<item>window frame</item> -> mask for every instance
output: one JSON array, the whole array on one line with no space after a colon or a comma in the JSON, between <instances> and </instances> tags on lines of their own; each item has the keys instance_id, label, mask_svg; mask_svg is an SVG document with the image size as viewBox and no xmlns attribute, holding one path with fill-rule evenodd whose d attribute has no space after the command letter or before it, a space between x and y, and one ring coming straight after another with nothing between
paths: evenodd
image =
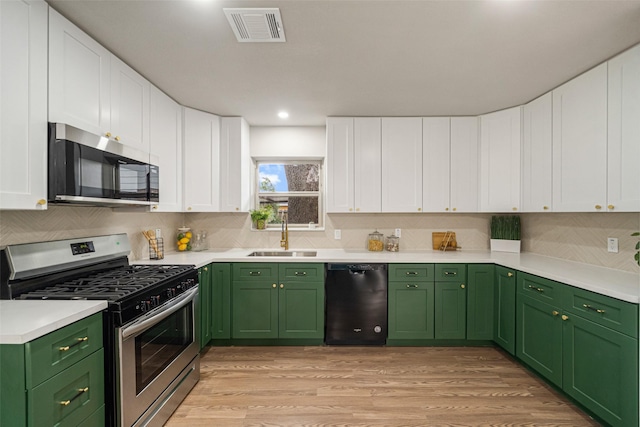
<instances>
[{"instance_id":1,"label":"window frame","mask_svg":"<svg viewBox=\"0 0 640 427\"><path fill-rule=\"evenodd\" d=\"M267 196L271 195L280 197L284 196L289 197L317 197L318 201L318 222L314 224L313 228L306 224L288 224L288 230L324 231L324 184L325 178L324 173L324 163L322 159L305 158L295 159L266 158L254 159L254 169L253 190L254 194L253 203L253 209L257 209L260 205L260 200L261 196ZM265 164L289 165L308 164L313 164L318 166L318 191L298 191L276 192L260 192L260 166ZM281 231L281 223L267 223L263 231ZM255 224L252 223L252 230L255 230Z\"/></svg>"}]
</instances>

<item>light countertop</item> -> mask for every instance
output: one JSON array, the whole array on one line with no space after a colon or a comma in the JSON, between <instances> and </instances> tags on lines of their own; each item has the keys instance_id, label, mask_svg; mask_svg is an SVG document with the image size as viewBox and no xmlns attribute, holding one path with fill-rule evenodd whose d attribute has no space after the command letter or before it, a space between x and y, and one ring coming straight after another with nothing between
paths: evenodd
<instances>
[{"instance_id":1,"label":"light countertop","mask_svg":"<svg viewBox=\"0 0 640 427\"><path fill-rule=\"evenodd\" d=\"M83 300L0 300L0 344L23 344L33 340L103 310L107 308L107 301Z\"/></svg>"},{"instance_id":2,"label":"light countertop","mask_svg":"<svg viewBox=\"0 0 640 427\"><path fill-rule=\"evenodd\" d=\"M361 250L293 248L289 251L317 251L317 257L248 257L250 253L257 250L266 250L273 251L279 249L235 249L215 249L199 252L175 252L167 253L164 259L156 261L140 260L133 262L137 264L193 264L198 268L213 262L275 262L366 263L492 263L532 274L633 303L640 303L640 273L628 272L528 253L515 254L502 252L478 251L426 251L372 252Z\"/></svg>"}]
</instances>

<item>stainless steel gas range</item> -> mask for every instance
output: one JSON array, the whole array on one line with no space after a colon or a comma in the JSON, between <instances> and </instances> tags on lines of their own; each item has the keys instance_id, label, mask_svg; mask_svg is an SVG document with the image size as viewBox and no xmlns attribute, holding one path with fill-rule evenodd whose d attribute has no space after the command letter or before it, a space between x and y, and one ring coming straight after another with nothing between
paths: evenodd
<instances>
[{"instance_id":1,"label":"stainless steel gas range","mask_svg":"<svg viewBox=\"0 0 640 427\"><path fill-rule=\"evenodd\" d=\"M119 234L46 242L11 245L2 250L0 272L1 276L0 295L1 299L87 299L108 301L108 309L104 312L105 382L107 401L107 425L128 426L163 425L199 379L199 349L196 338L196 319L198 303L197 271L194 266L174 265L130 265L128 261L130 245L126 234Z\"/></svg>"}]
</instances>

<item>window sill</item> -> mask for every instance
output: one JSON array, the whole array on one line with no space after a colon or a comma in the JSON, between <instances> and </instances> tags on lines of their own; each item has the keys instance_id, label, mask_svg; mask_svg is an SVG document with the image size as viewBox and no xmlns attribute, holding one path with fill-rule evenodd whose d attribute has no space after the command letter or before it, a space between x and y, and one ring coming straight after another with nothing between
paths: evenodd
<instances>
[{"instance_id":1,"label":"window sill","mask_svg":"<svg viewBox=\"0 0 640 427\"><path fill-rule=\"evenodd\" d=\"M313 228L305 227L289 227L288 230L290 232L322 232L326 231L324 227L317 227ZM268 228L259 230L254 227L251 227L251 231L258 232L276 232L280 233L282 232L281 228Z\"/></svg>"}]
</instances>

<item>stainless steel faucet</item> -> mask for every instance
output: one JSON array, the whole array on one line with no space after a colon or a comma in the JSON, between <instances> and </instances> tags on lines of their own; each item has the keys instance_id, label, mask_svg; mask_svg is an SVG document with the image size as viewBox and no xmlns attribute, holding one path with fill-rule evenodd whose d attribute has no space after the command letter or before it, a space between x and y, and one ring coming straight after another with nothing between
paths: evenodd
<instances>
[{"instance_id":1,"label":"stainless steel faucet","mask_svg":"<svg viewBox=\"0 0 640 427\"><path fill-rule=\"evenodd\" d=\"M288 250L289 248L288 224L288 212L283 210L281 213L282 217L282 228L280 246L285 249L283 250Z\"/></svg>"}]
</instances>

